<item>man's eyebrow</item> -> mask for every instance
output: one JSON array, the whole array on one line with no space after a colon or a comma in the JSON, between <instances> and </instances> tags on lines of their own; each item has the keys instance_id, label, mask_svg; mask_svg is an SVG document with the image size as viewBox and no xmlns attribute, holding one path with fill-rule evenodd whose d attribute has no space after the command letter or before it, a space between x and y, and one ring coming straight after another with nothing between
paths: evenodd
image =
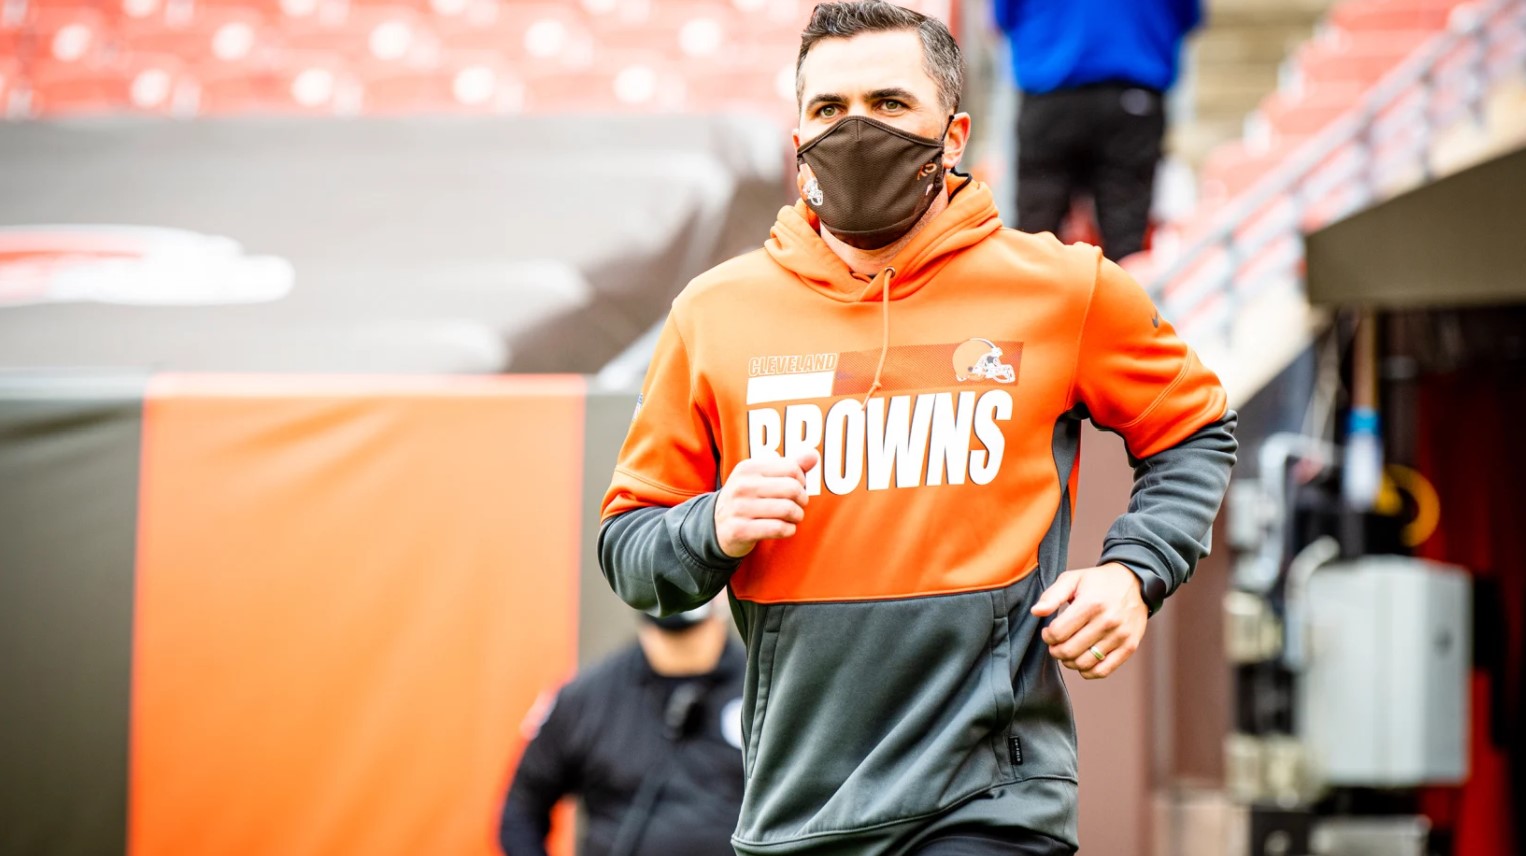
<instances>
[{"instance_id":1,"label":"man's eyebrow","mask_svg":"<svg viewBox=\"0 0 1526 856\"><path fill-rule=\"evenodd\" d=\"M910 92L902 88L894 87L876 90L868 94L869 100L874 101L889 99L898 100L911 104L916 103L916 97Z\"/></svg>"},{"instance_id":2,"label":"man's eyebrow","mask_svg":"<svg viewBox=\"0 0 1526 856\"><path fill-rule=\"evenodd\" d=\"M846 103L847 99L842 95L834 93L822 93L814 96L806 103L806 110L808 111L818 105L825 103Z\"/></svg>"},{"instance_id":3,"label":"man's eyebrow","mask_svg":"<svg viewBox=\"0 0 1526 856\"><path fill-rule=\"evenodd\" d=\"M898 87L890 87L872 91L867 94L867 101L877 101L891 99L906 102L909 106L918 103L916 97L908 90ZM835 104L844 104L848 102L848 97L835 93L821 93L812 97L806 104L806 110L810 111L820 104L830 103Z\"/></svg>"}]
</instances>

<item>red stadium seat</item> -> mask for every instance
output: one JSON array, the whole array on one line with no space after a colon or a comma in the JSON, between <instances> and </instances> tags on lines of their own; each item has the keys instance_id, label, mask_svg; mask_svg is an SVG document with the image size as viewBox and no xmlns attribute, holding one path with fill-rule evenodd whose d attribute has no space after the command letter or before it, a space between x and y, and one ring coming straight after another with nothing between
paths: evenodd
<instances>
[{"instance_id":1,"label":"red stadium seat","mask_svg":"<svg viewBox=\"0 0 1526 856\"><path fill-rule=\"evenodd\" d=\"M656 50L674 58L699 58L734 57L759 50L780 50L780 39L749 28L749 18L739 13L727 2L696 3L652 3L648 15L637 17L618 10L589 16L590 25L601 48L619 51Z\"/></svg>"},{"instance_id":2,"label":"red stadium seat","mask_svg":"<svg viewBox=\"0 0 1526 856\"><path fill-rule=\"evenodd\" d=\"M31 109L34 115L49 116L133 112L171 115L189 106L190 90L183 63L173 57L151 56L127 56L108 64L92 65L73 63L41 62L34 67L31 77Z\"/></svg>"},{"instance_id":3,"label":"red stadium seat","mask_svg":"<svg viewBox=\"0 0 1526 856\"><path fill-rule=\"evenodd\" d=\"M107 54L111 39L110 29L103 14L97 9L77 7L71 8L60 7L35 9L29 14L33 57L37 61L46 60L55 63L92 65L101 61Z\"/></svg>"},{"instance_id":4,"label":"red stadium seat","mask_svg":"<svg viewBox=\"0 0 1526 856\"><path fill-rule=\"evenodd\" d=\"M155 22L161 25L173 24L175 16L189 12L190 7L183 3L176 4L168 0L102 0L97 6L112 22Z\"/></svg>"},{"instance_id":5,"label":"red stadium seat","mask_svg":"<svg viewBox=\"0 0 1526 856\"><path fill-rule=\"evenodd\" d=\"M331 55L347 63L389 62L417 67L437 64L440 49L439 40L429 23L414 10L406 7L352 8L341 25L333 26L314 26L291 24L284 29L284 43L289 50Z\"/></svg>"},{"instance_id":6,"label":"red stadium seat","mask_svg":"<svg viewBox=\"0 0 1526 856\"><path fill-rule=\"evenodd\" d=\"M1435 35L1433 30L1403 30L1368 32L1347 32L1336 29L1306 43L1297 50L1293 59L1295 74L1293 86L1307 88L1327 83L1374 83Z\"/></svg>"},{"instance_id":7,"label":"red stadium seat","mask_svg":"<svg viewBox=\"0 0 1526 856\"><path fill-rule=\"evenodd\" d=\"M18 117L25 105L22 103L25 91L25 87L22 77L22 67L20 62L10 58L16 55L8 52L0 61L0 119Z\"/></svg>"},{"instance_id":8,"label":"red stadium seat","mask_svg":"<svg viewBox=\"0 0 1526 856\"><path fill-rule=\"evenodd\" d=\"M128 81L128 106L135 112L149 112L159 114L185 114L194 109L195 83L188 70L185 62L178 57L143 54L124 54L116 64Z\"/></svg>"},{"instance_id":9,"label":"red stadium seat","mask_svg":"<svg viewBox=\"0 0 1526 856\"><path fill-rule=\"evenodd\" d=\"M463 55L439 69L427 70L400 68L392 64L380 64L360 72L363 89L362 112L369 115L386 115L460 113L498 114L518 112L523 102L523 88L517 79L491 56L478 58L477 62Z\"/></svg>"},{"instance_id":10,"label":"red stadium seat","mask_svg":"<svg viewBox=\"0 0 1526 856\"><path fill-rule=\"evenodd\" d=\"M358 111L361 100L360 84L343 65L326 56L287 56L273 69L248 73L218 75L215 69L200 76L198 110L203 115L268 114L347 115Z\"/></svg>"},{"instance_id":11,"label":"red stadium seat","mask_svg":"<svg viewBox=\"0 0 1526 856\"><path fill-rule=\"evenodd\" d=\"M11 0L10 8L24 10L25 29L0 30L0 58L35 54L43 61L37 109L53 113L119 109L185 112L188 104L203 113L260 112L352 113L566 111L730 111L768 114L787 124L794 119L792 49L815 0L193 0ZM177 67L128 68L143 57L182 60ZM0 95L24 103L27 89L12 80ZM949 0L926 0L916 4L946 11Z\"/></svg>"},{"instance_id":12,"label":"red stadium seat","mask_svg":"<svg viewBox=\"0 0 1526 856\"><path fill-rule=\"evenodd\" d=\"M20 32L31 36L40 53L50 53L48 42L64 27L74 24L84 24L100 37L98 47L108 47L124 26L149 28L170 26L185 21L190 10L189 0L20 0L19 4L13 1L8 8L20 10L21 14L6 17L7 4L0 1L0 33L5 32L6 21L13 23Z\"/></svg>"},{"instance_id":13,"label":"red stadium seat","mask_svg":"<svg viewBox=\"0 0 1526 856\"><path fill-rule=\"evenodd\" d=\"M3 9L0 19L8 22L6 26L25 26L30 25L43 18L82 12L105 13L110 4L102 0L27 0L18 4L14 3L0 4Z\"/></svg>"},{"instance_id":14,"label":"red stadium seat","mask_svg":"<svg viewBox=\"0 0 1526 856\"><path fill-rule=\"evenodd\" d=\"M1369 88L1357 83L1345 83L1318 87L1301 96L1282 89L1262 100L1257 113L1259 120L1266 123L1266 130L1282 138L1304 137L1318 133L1342 115L1356 107Z\"/></svg>"},{"instance_id":15,"label":"red stadium seat","mask_svg":"<svg viewBox=\"0 0 1526 856\"><path fill-rule=\"evenodd\" d=\"M691 60L680 65L687 87L687 106L691 111L748 113L763 115L789 125L796 119L796 105L793 82L793 62L746 66L730 64L703 63Z\"/></svg>"},{"instance_id":16,"label":"red stadium seat","mask_svg":"<svg viewBox=\"0 0 1526 856\"><path fill-rule=\"evenodd\" d=\"M1347 0L1331 9L1327 19L1333 26L1349 31L1440 29L1446 26L1452 10L1465 0Z\"/></svg>"},{"instance_id":17,"label":"red stadium seat","mask_svg":"<svg viewBox=\"0 0 1526 856\"><path fill-rule=\"evenodd\" d=\"M0 63L20 60L24 47L31 45L29 35L18 28L13 29L0 27Z\"/></svg>"},{"instance_id":18,"label":"red stadium seat","mask_svg":"<svg viewBox=\"0 0 1526 856\"><path fill-rule=\"evenodd\" d=\"M1280 141L1268 147L1252 147L1241 141L1234 141L1218 147L1210 153L1201 170L1199 195L1205 204L1221 203L1248 189L1284 162L1296 143L1289 141Z\"/></svg>"},{"instance_id":19,"label":"red stadium seat","mask_svg":"<svg viewBox=\"0 0 1526 856\"><path fill-rule=\"evenodd\" d=\"M605 57L598 66L577 70L559 70L552 68L536 67L526 71L525 110L536 113L660 112L681 111L686 107L687 91L685 80L661 55L653 53Z\"/></svg>"},{"instance_id":20,"label":"red stadium seat","mask_svg":"<svg viewBox=\"0 0 1526 856\"><path fill-rule=\"evenodd\" d=\"M261 14L256 11L213 7L198 7L185 27L170 27L138 23L123 23L122 28L122 43L129 51L177 56L191 61L221 65L223 74L242 68L260 68L269 65L274 52L279 44L276 33Z\"/></svg>"},{"instance_id":21,"label":"red stadium seat","mask_svg":"<svg viewBox=\"0 0 1526 856\"><path fill-rule=\"evenodd\" d=\"M792 38L798 48L799 35L808 21L817 0L732 0L731 4L748 32L770 42L783 38ZM916 2L906 2L906 6L917 6Z\"/></svg>"},{"instance_id":22,"label":"red stadium seat","mask_svg":"<svg viewBox=\"0 0 1526 856\"><path fill-rule=\"evenodd\" d=\"M537 67L585 68L601 57L583 17L573 7L542 3L526 4L513 3L501 6L497 18L491 22L477 23L464 19L436 19L443 45L452 52L493 53L509 61Z\"/></svg>"},{"instance_id":23,"label":"red stadium seat","mask_svg":"<svg viewBox=\"0 0 1526 856\"><path fill-rule=\"evenodd\" d=\"M233 10L257 13L273 25L289 21L302 22L325 22L336 23L342 21L347 9L345 0L175 0L192 3L195 13L217 10Z\"/></svg>"},{"instance_id":24,"label":"red stadium seat","mask_svg":"<svg viewBox=\"0 0 1526 856\"><path fill-rule=\"evenodd\" d=\"M362 10L377 7L406 7L443 27L453 26L462 27L490 27L497 21L506 4L491 0L349 0L349 9Z\"/></svg>"}]
</instances>

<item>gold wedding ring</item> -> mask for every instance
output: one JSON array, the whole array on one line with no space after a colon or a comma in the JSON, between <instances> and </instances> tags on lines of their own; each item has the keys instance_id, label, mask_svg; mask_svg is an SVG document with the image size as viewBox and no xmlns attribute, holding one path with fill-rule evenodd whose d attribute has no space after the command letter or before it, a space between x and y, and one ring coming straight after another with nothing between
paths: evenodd
<instances>
[{"instance_id":1,"label":"gold wedding ring","mask_svg":"<svg viewBox=\"0 0 1526 856\"><path fill-rule=\"evenodd\" d=\"M1090 647L1090 653L1096 658L1099 663L1106 659L1106 655L1095 646Z\"/></svg>"}]
</instances>

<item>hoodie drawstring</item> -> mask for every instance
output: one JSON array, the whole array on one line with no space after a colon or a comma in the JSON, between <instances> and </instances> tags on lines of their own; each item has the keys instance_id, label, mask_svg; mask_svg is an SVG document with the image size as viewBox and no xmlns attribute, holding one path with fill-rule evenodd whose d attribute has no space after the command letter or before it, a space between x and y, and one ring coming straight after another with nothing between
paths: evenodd
<instances>
[{"instance_id":1,"label":"hoodie drawstring","mask_svg":"<svg viewBox=\"0 0 1526 856\"><path fill-rule=\"evenodd\" d=\"M888 353L889 339L890 284L897 271L892 267L886 267L877 278L881 283L882 321L882 345L879 359L872 382L862 402L862 408L866 410L869 399L882 388L882 374ZM867 294L874 284L872 280L859 299Z\"/></svg>"}]
</instances>

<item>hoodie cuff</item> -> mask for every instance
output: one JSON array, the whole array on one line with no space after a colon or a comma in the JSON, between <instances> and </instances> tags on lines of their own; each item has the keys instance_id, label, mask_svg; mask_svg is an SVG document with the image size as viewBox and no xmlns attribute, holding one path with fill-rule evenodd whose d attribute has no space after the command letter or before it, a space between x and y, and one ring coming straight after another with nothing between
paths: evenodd
<instances>
[{"instance_id":1,"label":"hoodie cuff","mask_svg":"<svg viewBox=\"0 0 1526 856\"><path fill-rule=\"evenodd\" d=\"M1106 546L1098 564L1117 563L1129 569L1139 579L1141 594L1151 616L1157 612L1171 592L1168 581L1152 568L1161 561L1149 547L1137 543L1121 542Z\"/></svg>"},{"instance_id":2,"label":"hoodie cuff","mask_svg":"<svg viewBox=\"0 0 1526 856\"><path fill-rule=\"evenodd\" d=\"M675 509L682 509L682 519L678 528L678 539L685 554L703 569L729 577L742 560L728 555L720 548L714 516L717 492L709 492L686 501Z\"/></svg>"}]
</instances>

